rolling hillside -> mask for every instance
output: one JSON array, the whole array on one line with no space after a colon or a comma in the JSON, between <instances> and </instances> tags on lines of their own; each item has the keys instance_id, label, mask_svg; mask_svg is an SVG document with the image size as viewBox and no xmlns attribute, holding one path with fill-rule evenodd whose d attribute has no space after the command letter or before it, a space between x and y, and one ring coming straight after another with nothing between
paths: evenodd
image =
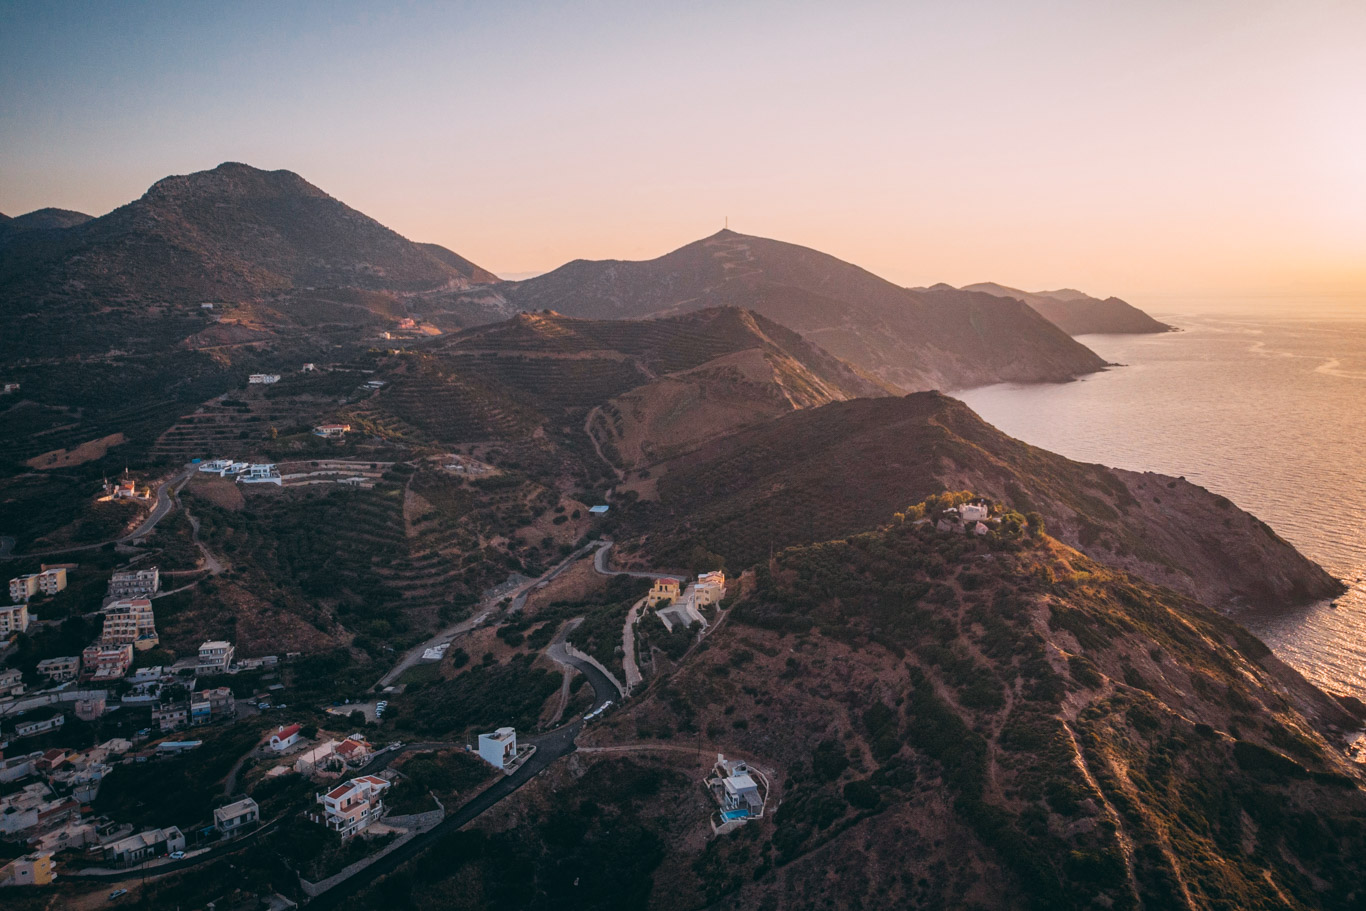
<instances>
[{"instance_id":1,"label":"rolling hillside","mask_svg":"<svg viewBox=\"0 0 1366 911\"><path fill-rule=\"evenodd\" d=\"M616 319L658 316L721 305L749 308L791 329L862 370L905 390L952 389L1003 381L1060 381L1104 368L1104 362L1025 305L997 297L941 287L919 291L904 289L834 257L792 244L724 231L646 262L576 261L540 277L498 286L497 291L510 303L525 310L550 309L581 318Z\"/></svg>"}]
</instances>

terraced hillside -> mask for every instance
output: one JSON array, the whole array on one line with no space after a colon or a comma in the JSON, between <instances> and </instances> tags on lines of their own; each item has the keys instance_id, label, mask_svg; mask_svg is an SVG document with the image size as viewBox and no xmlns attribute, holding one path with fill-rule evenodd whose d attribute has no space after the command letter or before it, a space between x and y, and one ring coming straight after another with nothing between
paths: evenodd
<instances>
[{"instance_id":1,"label":"terraced hillside","mask_svg":"<svg viewBox=\"0 0 1366 911\"><path fill-rule=\"evenodd\" d=\"M255 617L279 611L313 626L329 642L346 643L381 660L385 646L408 647L463 614L485 589L504 581L511 572L537 567L558 557L558 550L512 534L551 510L558 498L544 487L510 471L485 480L466 480L426 464L395 464L371 489L322 485L279 488L269 485L239 486L246 499L240 509L218 504L189 487L185 495L201 524L204 542L238 569L232 584L241 589L237 611Z\"/></svg>"},{"instance_id":2,"label":"terraced hillside","mask_svg":"<svg viewBox=\"0 0 1366 911\"><path fill-rule=\"evenodd\" d=\"M157 359L134 356L118 356L73 367L55 363L31 364L5 374L20 381L20 392L0 398L0 417L7 431L0 438L0 460L22 461L57 449L65 449L121 432L130 445L121 455L125 460L143 457L154 441L189 407L236 384L235 374L209 359L189 352L167 352Z\"/></svg>"},{"instance_id":3,"label":"terraced hillside","mask_svg":"<svg viewBox=\"0 0 1366 911\"><path fill-rule=\"evenodd\" d=\"M464 332L412 349L390 375L390 386L356 413L359 420L396 438L447 445L496 440L528 440L539 430L553 431L575 448L585 426L604 456L626 466L638 463L641 447L690 447L721 433L792 410L861 395L884 394L888 388L761 316L732 308L717 308L659 320L625 321L573 320L554 313L523 314L500 323Z\"/></svg>"},{"instance_id":4,"label":"terraced hillside","mask_svg":"<svg viewBox=\"0 0 1366 911\"><path fill-rule=\"evenodd\" d=\"M404 359L408 362L386 375L387 387L349 413L358 425L389 439L443 445L494 440L520 440L530 436L544 419L531 406L495 383L488 382L476 371L423 353Z\"/></svg>"}]
</instances>

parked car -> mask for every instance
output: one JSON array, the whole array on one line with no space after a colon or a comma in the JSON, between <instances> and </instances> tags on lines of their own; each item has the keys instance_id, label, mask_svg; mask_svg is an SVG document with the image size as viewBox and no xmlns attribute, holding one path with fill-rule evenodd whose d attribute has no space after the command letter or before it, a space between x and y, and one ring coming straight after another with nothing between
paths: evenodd
<instances>
[{"instance_id":1,"label":"parked car","mask_svg":"<svg viewBox=\"0 0 1366 911\"><path fill-rule=\"evenodd\" d=\"M113 900L127 894L129 890L120 888L108 894L108 900Z\"/></svg>"},{"instance_id":2,"label":"parked car","mask_svg":"<svg viewBox=\"0 0 1366 911\"><path fill-rule=\"evenodd\" d=\"M170 859L175 860L182 860L185 856L185 851L176 851L169 854Z\"/></svg>"}]
</instances>

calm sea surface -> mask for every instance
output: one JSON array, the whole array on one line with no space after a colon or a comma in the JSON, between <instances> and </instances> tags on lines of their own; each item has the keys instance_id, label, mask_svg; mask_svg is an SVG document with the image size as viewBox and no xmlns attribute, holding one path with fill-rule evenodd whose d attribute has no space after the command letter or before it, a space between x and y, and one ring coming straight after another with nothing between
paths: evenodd
<instances>
[{"instance_id":1,"label":"calm sea surface","mask_svg":"<svg viewBox=\"0 0 1366 911\"><path fill-rule=\"evenodd\" d=\"M1107 360L1125 365L1070 384L1032 386L996 385L958 394L987 421L1015 437L1078 460L1181 476L1230 498L1268 523L1284 538L1352 587L1335 608L1326 602L1304 607L1241 613L1236 617L1288 662L1325 689L1366 699L1366 317L1319 318L1162 315L1157 316L1183 332L1140 336L1085 336L1078 339Z\"/></svg>"}]
</instances>

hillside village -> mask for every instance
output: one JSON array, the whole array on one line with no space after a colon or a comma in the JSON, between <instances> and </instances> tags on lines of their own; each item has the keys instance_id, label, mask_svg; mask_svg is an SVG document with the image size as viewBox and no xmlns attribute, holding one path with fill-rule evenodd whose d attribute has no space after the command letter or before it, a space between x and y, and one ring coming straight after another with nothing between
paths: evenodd
<instances>
[{"instance_id":1,"label":"hillside village","mask_svg":"<svg viewBox=\"0 0 1366 911\"><path fill-rule=\"evenodd\" d=\"M104 589L96 596L93 577L108 560L43 565L9 580L10 606L0 610L0 633L9 644L0 657L18 665L0 672L0 782L5 783L3 841L18 846L2 877L9 884L43 886L65 878L113 875L120 869L181 869L229 850L271 825L300 818L341 840L330 852L351 861L373 859L430 830L449 812L439 801L415 815L395 812L385 797L397 786L404 807L412 804L402 740L384 744L385 710L426 670L452 664L447 652L470 633L412 648L416 664L395 684L375 686L381 699L348 687L330 694L314 681L300 681L309 660L301 651L243 654L232 640L205 638L194 649L168 648L159 627L159 611L202 589L225 564L197 538L200 555L191 568L164 572L136 547L147 527L175 513L181 498L213 482L315 495L320 485L371 491L391 477L399 462L340 456L278 461L194 457L175 476L105 482L100 502L136 502L141 508L127 535L132 560L104 572ZM728 580L722 571L706 571L691 582L663 574L636 600L617 639L643 641L649 623L664 636L690 630L694 642L718 622ZM191 777L201 775L200 790L219 787L223 761L237 760L216 800L202 802L201 815L121 816L122 792L163 764ZM644 681L635 657L597 657L574 646L575 634L547 662L591 679L592 698L575 726L598 720ZM486 788L493 777L510 778L536 759L544 718L521 744L512 725L477 733L445 763L469 756L458 779ZM581 537L589 546L570 552L540 577L492 588L486 597L499 613L545 588L568 567L590 565L604 580L619 575L602 561L607 543ZM467 485L502 473L494 463L459 452L430 459ZM282 808L250 796L295 779L318 786L311 800L296 796ZM353 433L351 423L317 423L312 435L335 444ZM298 867L303 890L315 889L307 878L333 869L314 857ZM580 526L610 514L608 505L596 505L573 514ZM92 638L81 643L69 639L76 616ZM249 386L276 386L279 375L251 375ZM253 768L254 787L234 780L242 767ZM358 854L340 845L353 839L375 846ZM73 604L67 580L79 580L81 604ZM59 643L71 643L71 654L47 654ZM337 730L339 720L371 730ZM728 827L743 821L731 806ZM385 385L377 379L366 384L371 393ZM302 697L313 705L286 705ZM167 499L171 510L152 507Z\"/></svg>"},{"instance_id":2,"label":"hillside village","mask_svg":"<svg viewBox=\"0 0 1366 911\"><path fill-rule=\"evenodd\" d=\"M553 619L535 633L547 664L587 676L593 698L569 729L595 723L645 689L656 671L661 640L696 645L723 624L739 584L717 568L693 576L612 569L606 560L611 542L592 539L539 578L522 577L487 593L492 610L410 650L409 670L361 695L351 686L334 692L301 678L309 661L299 652L242 655L230 640L208 639L186 654L168 654L158 630L158 605L167 603L169 576L139 558L108 573L98 607L86 615L95 637L72 654L29 656L25 665L0 672L4 839L21 848L4 872L12 884L44 885L66 876L114 875L118 869L179 869L215 857L270 826L306 822L336 838L324 855L301 860L296 874L308 895L336 884L333 855L361 868L440 825L452 809L433 795L423 810L404 771L412 761L397 733L419 734L404 691L440 680L464 662L481 626L495 628L493 642L520 643L526 624L514 612ZM463 763L459 779L478 790L531 771L565 717L564 696L556 713L504 718L533 726L520 732L510 724L479 732L442 762ZM397 463L316 459L300 469L222 458L190 461L181 476L281 488L332 483L373 488ZM614 616L620 627L615 650L583 636L584 617L560 625L542 593L556 590L559 577L578 566L615 583L641 583ZM65 562L14 577L7 588L14 604L0 613L9 647L1 656L18 657L23 639L69 623L43 619L71 580L89 576L82 564ZM704 782L715 808L707 827L711 837L723 837L748 822L762 821L776 784L759 769L721 755ZM120 816L128 797L110 797L165 763L188 776L204 775L200 815ZM1001 526L1002 518L987 499L958 497L913 520L916 525L978 538ZM494 467L464 455L443 466L465 477L487 475ZM405 707L403 721L385 723L391 702ZM284 804L267 795L296 780ZM342 846L354 839L372 846L358 853ZM193 573L187 589L193 592L203 573ZM233 766L220 790L225 761Z\"/></svg>"}]
</instances>

